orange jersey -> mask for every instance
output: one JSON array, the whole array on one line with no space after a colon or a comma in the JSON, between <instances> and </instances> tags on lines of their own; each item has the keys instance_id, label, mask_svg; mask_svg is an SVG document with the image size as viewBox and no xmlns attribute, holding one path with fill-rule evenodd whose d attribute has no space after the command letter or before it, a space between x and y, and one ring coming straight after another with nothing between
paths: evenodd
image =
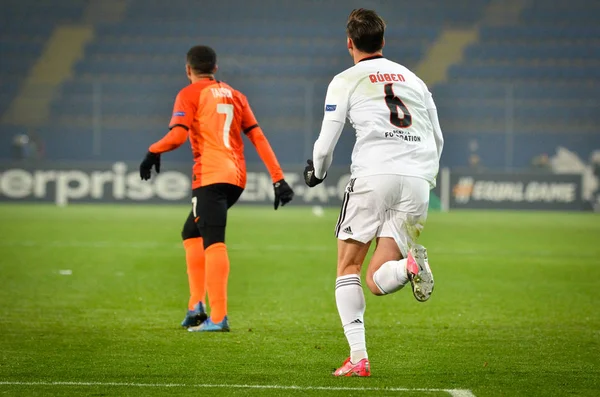
<instances>
[{"instance_id":1,"label":"orange jersey","mask_svg":"<svg viewBox=\"0 0 600 397\"><path fill-rule=\"evenodd\" d=\"M192 188L219 183L227 183L244 188L246 183L246 167L243 149L242 133L246 134L254 145L272 177L273 183L283 179L283 172L270 146L258 124L245 96L225 83L210 79L203 79L182 89L176 97L170 124L170 132L161 140L150 146L150 152L160 153L172 150L180 146L189 137L194 160Z\"/></svg>"}]
</instances>

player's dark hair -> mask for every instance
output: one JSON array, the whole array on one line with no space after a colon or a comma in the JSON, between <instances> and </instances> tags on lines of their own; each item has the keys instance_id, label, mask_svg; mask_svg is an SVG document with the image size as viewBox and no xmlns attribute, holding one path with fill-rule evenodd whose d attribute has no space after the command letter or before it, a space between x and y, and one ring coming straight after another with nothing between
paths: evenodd
<instances>
[{"instance_id":1,"label":"player's dark hair","mask_svg":"<svg viewBox=\"0 0 600 397\"><path fill-rule=\"evenodd\" d=\"M352 40L356 49L365 53L374 53L380 51L383 47L384 40L385 22L375 11L361 8L355 9L349 15L346 29L348 37Z\"/></svg>"},{"instance_id":2,"label":"player's dark hair","mask_svg":"<svg viewBox=\"0 0 600 397\"><path fill-rule=\"evenodd\" d=\"M187 56L187 62L196 74L208 74L213 73L214 69L216 65L216 54L214 50L207 46L203 46L199 45L193 47L188 51Z\"/></svg>"}]
</instances>

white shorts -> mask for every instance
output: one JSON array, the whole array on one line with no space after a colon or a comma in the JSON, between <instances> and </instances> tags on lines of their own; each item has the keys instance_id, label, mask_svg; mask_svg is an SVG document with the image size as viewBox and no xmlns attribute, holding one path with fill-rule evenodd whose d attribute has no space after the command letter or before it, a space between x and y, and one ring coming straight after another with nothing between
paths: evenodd
<instances>
[{"instance_id":1,"label":"white shorts","mask_svg":"<svg viewBox=\"0 0 600 397\"><path fill-rule=\"evenodd\" d=\"M353 239L360 242L367 243L377 237L387 237L394 238L405 258L412 245L418 238L424 226L427 216L430 186L428 182L421 178L397 175L376 175L351 179L346 188L340 213L335 231L336 237L341 240Z\"/></svg>"}]
</instances>

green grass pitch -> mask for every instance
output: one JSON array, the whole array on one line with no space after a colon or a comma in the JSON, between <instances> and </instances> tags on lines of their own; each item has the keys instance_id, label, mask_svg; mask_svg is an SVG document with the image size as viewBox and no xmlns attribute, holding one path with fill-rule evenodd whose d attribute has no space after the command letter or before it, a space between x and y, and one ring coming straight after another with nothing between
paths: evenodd
<instances>
[{"instance_id":1,"label":"green grass pitch","mask_svg":"<svg viewBox=\"0 0 600 397\"><path fill-rule=\"evenodd\" d=\"M230 248L231 269L229 291L231 333L213 334L189 333L180 328L188 297L184 257L179 235L188 208L176 206L81 206L1 205L0 216L0 394L21 396L50 395L168 395L305 396L448 396L444 389L468 389L476 396L600 396L600 216L587 213L463 212L431 213L421 241L427 247L437 284L430 302L417 303L408 288L386 298L367 295L367 341L373 372L372 378L332 378L331 371L349 355L334 302L336 242L332 234L338 211L326 210L324 217L315 217L309 208L287 207L277 211L264 207L235 207L230 213L227 241Z\"/></svg>"}]
</instances>

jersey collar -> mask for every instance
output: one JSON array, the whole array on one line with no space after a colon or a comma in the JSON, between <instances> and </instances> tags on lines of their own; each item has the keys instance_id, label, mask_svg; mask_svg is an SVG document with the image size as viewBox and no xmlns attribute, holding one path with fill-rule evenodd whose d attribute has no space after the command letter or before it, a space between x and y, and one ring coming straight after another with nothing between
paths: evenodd
<instances>
[{"instance_id":1,"label":"jersey collar","mask_svg":"<svg viewBox=\"0 0 600 397\"><path fill-rule=\"evenodd\" d=\"M384 58L383 55L374 55L362 59L357 62L369 61L367 60L379 59Z\"/></svg>"}]
</instances>

